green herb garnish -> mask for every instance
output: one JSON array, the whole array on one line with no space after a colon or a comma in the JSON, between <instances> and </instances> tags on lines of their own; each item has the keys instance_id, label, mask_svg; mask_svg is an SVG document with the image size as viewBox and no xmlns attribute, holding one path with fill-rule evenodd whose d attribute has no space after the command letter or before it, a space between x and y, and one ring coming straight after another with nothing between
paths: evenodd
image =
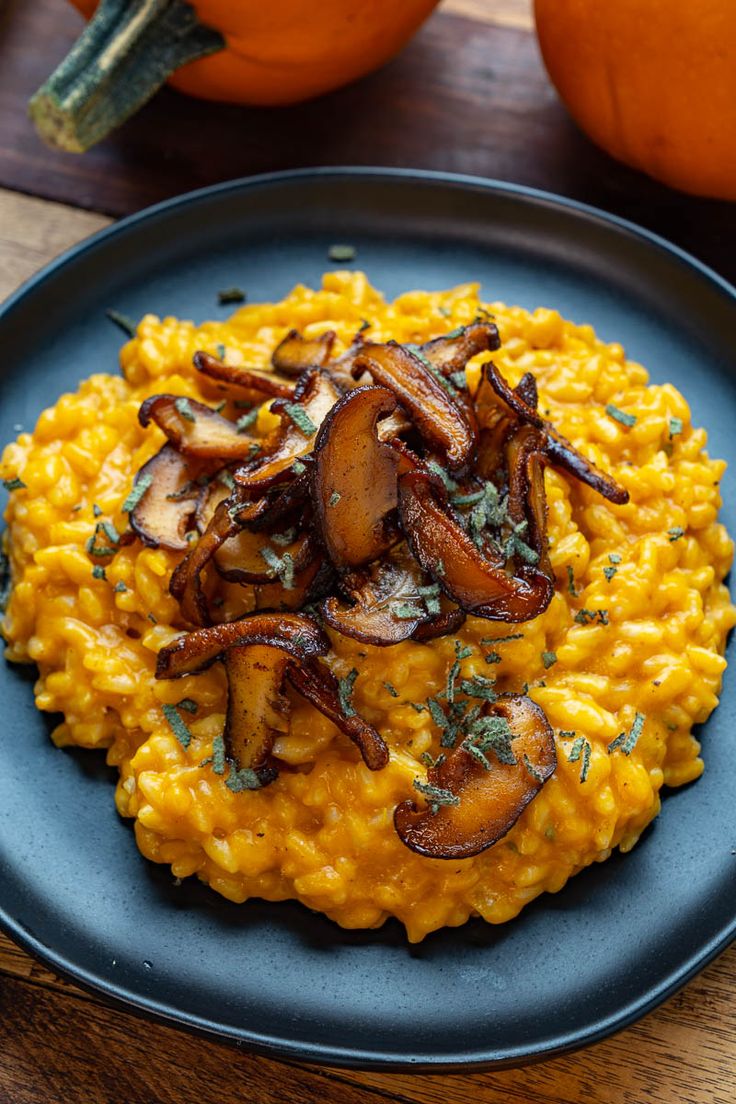
<instances>
[{"instance_id":1,"label":"green herb garnish","mask_svg":"<svg viewBox=\"0 0 736 1104\"><path fill-rule=\"evenodd\" d=\"M580 736L575 741L572 746L568 755L568 761L572 763L581 761L580 783L584 783L587 777L591 758L592 750L590 743L585 737Z\"/></svg>"},{"instance_id":2,"label":"green herb garnish","mask_svg":"<svg viewBox=\"0 0 736 1104\"><path fill-rule=\"evenodd\" d=\"M225 305L235 303L243 303L246 299L246 294L240 287L235 286L218 291L217 298L219 305Z\"/></svg>"},{"instance_id":3,"label":"green herb garnish","mask_svg":"<svg viewBox=\"0 0 736 1104\"><path fill-rule=\"evenodd\" d=\"M567 565L568 587L568 591L573 597L577 597L579 592L577 590L575 584L574 574L571 565Z\"/></svg>"},{"instance_id":4,"label":"green herb garnish","mask_svg":"<svg viewBox=\"0 0 736 1104\"><path fill-rule=\"evenodd\" d=\"M196 418L189 399L185 396L181 396L176 399L174 404L175 408L181 417L191 422L195 422Z\"/></svg>"},{"instance_id":5,"label":"green herb garnish","mask_svg":"<svg viewBox=\"0 0 736 1104\"><path fill-rule=\"evenodd\" d=\"M198 708L198 704L191 698L185 698L176 703L176 709L183 709L187 712L192 714L197 712Z\"/></svg>"},{"instance_id":6,"label":"green herb garnish","mask_svg":"<svg viewBox=\"0 0 736 1104\"><path fill-rule=\"evenodd\" d=\"M17 478L6 479L2 480L5 490L9 492L25 488L26 484L21 479L16 477Z\"/></svg>"},{"instance_id":7,"label":"green herb garnish","mask_svg":"<svg viewBox=\"0 0 736 1104\"><path fill-rule=\"evenodd\" d=\"M334 262L351 262L355 260L357 256L357 249L352 245L344 243L338 243L330 246L327 253L328 259Z\"/></svg>"},{"instance_id":8,"label":"green herb garnish","mask_svg":"<svg viewBox=\"0 0 736 1104\"><path fill-rule=\"evenodd\" d=\"M251 791L262 788L263 784L257 772L249 768L237 769L231 766L230 772L225 784L232 792L237 793L247 790Z\"/></svg>"},{"instance_id":9,"label":"green herb garnish","mask_svg":"<svg viewBox=\"0 0 736 1104\"><path fill-rule=\"evenodd\" d=\"M611 553L608 557L610 563L616 565L622 563L622 558L620 554L616 553Z\"/></svg>"},{"instance_id":10,"label":"green herb garnish","mask_svg":"<svg viewBox=\"0 0 736 1104\"><path fill-rule=\"evenodd\" d=\"M617 566L607 566L603 568L603 573L606 579L610 582L617 572Z\"/></svg>"},{"instance_id":11,"label":"green herb garnish","mask_svg":"<svg viewBox=\"0 0 736 1104\"><path fill-rule=\"evenodd\" d=\"M301 460L297 459L292 463L292 470L295 475L299 475L303 474L306 469L306 466Z\"/></svg>"},{"instance_id":12,"label":"green herb garnish","mask_svg":"<svg viewBox=\"0 0 736 1104\"><path fill-rule=\"evenodd\" d=\"M435 816L441 806L458 806L460 802L460 798L449 790L424 782L419 779L415 779L413 783L415 789L422 793L428 799L430 806L430 810Z\"/></svg>"},{"instance_id":13,"label":"green herb garnish","mask_svg":"<svg viewBox=\"0 0 736 1104\"><path fill-rule=\"evenodd\" d=\"M105 311L107 317L132 339L136 333L136 324L126 315L114 309L110 308Z\"/></svg>"},{"instance_id":14,"label":"green herb garnish","mask_svg":"<svg viewBox=\"0 0 736 1104\"><path fill-rule=\"evenodd\" d=\"M355 715L355 710L352 704L352 696L355 682L358 676L358 672L356 668L352 668L348 675L338 680L338 695L341 708L344 716L349 717Z\"/></svg>"},{"instance_id":15,"label":"green herb garnish","mask_svg":"<svg viewBox=\"0 0 736 1104\"><path fill-rule=\"evenodd\" d=\"M668 528L669 540L671 543L676 541L682 537L685 533L685 529L679 526L676 526L669 529Z\"/></svg>"},{"instance_id":16,"label":"green herb garnish","mask_svg":"<svg viewBox=\"0 0 736 1104\"><path fill-rule=\"evenodd\" d=\"M496 700L497 696L495 689L495 680L487 678L481 675L475 675L470 679L461 680L460 686L461 692L468 696L492 702Z\"/></svg>"},{"instance_id":17,"label":"green herb garnish","mask_svg":"<svg viewBox=\"0 0 736 1104\"><path fill-rule=\"evenodd\" d=\"M395 687L391 683L383 681L383 685L384 687L390 695L394 698L398 698L399 694Z\"/></svg>"},{"instance_id":18,"label":"green herb garnish","mask_svg":"<svg viewBox=\"0 0 736 1104\"><path fill-rule=\"evenodd\" d=\"M338 504L342 496L338 491L333 491L329 499L329 505L333 507Z\"/></svg>"},{"instance_id":19,"label":"green herb garnish","mask_svg":"<svg viewBox=\"0 0 736 1104\"><path fill-rule=\"evenodd\" d=\"M610 417L627 427L631 427L636 424L637 416L623 411L610 402L605 408L606 412Z\"/></svg>"},{"instance_id":20,"label":"green herb garnish","mask_svg":"<svg viewBox=\"0 0 736 1104\"><path fill-rule=\"evenodd\" d=\"M145 473L135 481L132 488L122 505L121 511L125 513L132 513L152 483L153 477L151 473Z\"/></svg>"},{"instance_id":21,"label":"green herb garnish","mask_svg":"<svg viewBox=\"0 0 736 1104\"><path fill-rule=\"evenodd\" d=\"M93 516L98 519L103 513L102 509L95 503L93 505Z\"/></svg>"},{"instance_id":22,"label":"green herb garnish","mask_svg":"<svg viewBox=\"0 0 736 1104\"><path fill-rule=\"evenodd\" d=\"M311 420L303 407L296 403L289 402L282 405L281 409L290 419L297 429L306 437L312 437L317 431L317 427Z\"/></svg>"},{"instance_id":23,"label":"green herb garnish","mask_svg":"<svg viewBox=\"0 0 736 1104\"><path fill-rule=\"evenodd\" d=\"M514 633L509 635L483 638L480 640L480 644L484 646L505 642L512 641L525 638L523 633Z\"/></svg>"},{"instance_id":24,"label":"green herb garnish","mask_svg":"<svg viewBox=\"0 0 736 1104\"><path fill-rule=\"evenodd\" d=\"M121 580L115 584L114 591L117 593L122 593L127 592L128 589L125 583Z\"/></svg>"},{"instance_id":25,"label":"green herb garnish","mask_svg":"<svg viewBox=\"0 0 736 1104\"><path fill-rule=\"evenodd\" d=\"M242 433L247 429L254 425L258 418L259 414L259 407L253 407L253 408L238 418L235 424L238 433Z\"/></svg>"},{"instance_id":26,"label":"green herb garnish","mask_svg":"<svg viewBox=\"0 0 736 1104\"><path fill-rule=\"evenodd\" d=\"M541 654L542 661L545 669L551 668L557 661L557 654L553 651L543 651Z\"/></svg>"},{"instance_id":27,"label":"green herb garnish","mask_svg":"<svg viewBox=\"0 0 736 1104\"><path fill-rule=\"evenodd\" d=\"M683 430L683 420L678 417L671 417L669 420L669 438L671 439L676 435L681 434Z\"/></svg>"},{"instance_id":28,"label":"green herb garnish","mask_svg":"<svg viewBox=\"0 0 736 1104\"><path fill-rule=\"evenodd\" d=\"M544 782L544 778L532 763L526 753L523 756L523 763L528 772L540 785Z\"/></svg>"},{"instance_id":29,"label":"green herb garnish","mask_svg":"<svg viewBox=\"0 0 736 1104\"><path fill-rule=\"evenodd\" d=\"M221 733L213 739L212 748L212 768L214 773L220 775L224 774L226 762L224 739Z\"/></svg>"},{"instance_id":30,"label":"green herb garnish","mask_svg":"<svg viewBox=\"0 0 736 1104\"><path fill-rule=\"evenodd\" d=\"M626 756L630 755L642 733L646 717L643 713L636 712L631 728L628 733L622 731L608 746L609 755L613 750L620 749Z\"/></svg>"},{"instance_id":31,"label":"green herb garnish","mask_svg":"<svg viewBox=\"0 0 736 1104\"><path fill-rule=\"evenodd\" d=\"M92 570L92 575L95 579L102 580L106 580L106 575L105 568L100 565L95 565Z\"/></svg>"},{"instance_id":32,"label":"green herb garnish","mask_svg":"<svg viewBox=\"0 0 736 1104\"><path fill-rule=\"evenodd\" d=\"M181 717L175 705L168 704L162 704L162 711L173 733L182 746L185 750L190 746L192 735L186 724Z\"/></svg>"}]
</instances>

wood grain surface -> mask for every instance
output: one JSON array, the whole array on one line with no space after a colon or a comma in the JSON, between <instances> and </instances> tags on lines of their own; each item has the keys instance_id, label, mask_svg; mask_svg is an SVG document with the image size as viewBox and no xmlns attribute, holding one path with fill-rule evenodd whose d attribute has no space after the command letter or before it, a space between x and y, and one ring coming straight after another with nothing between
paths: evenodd
<instances>
[{"instance_id":1,"label":"wood grain surface","mask_svg":"<svg viewBox=\"0 0 736 1104\"><path fill-rule=\"evenodd\" d=\"M0 299L58 253L109 222L108 218L194 186L268 168L339 162L400 164L496 175L560 191L630 216L682 243L726 275L736 275L733 246L736 206L691 200L658 187L597 153L570 125L546 83L533 43L529 0L448 0L400 60L345 93L282 114L211 107L165 92L118 135L82 159L47 151L36 139L24 116L25 99L71 42L79 20L61 0L17 0L0 29ZM384 1074L297 1067L262 1059L133 1016L60 979L0 935L0 1104L261 1104L355 1104L387 1101L412 1104L736 1104L736 948L731 949L660 1009L612 1039L581 1052L524 1069L469 1075Z\"/></svg>"},{"instance_id":2,"label":"wood grain surface","mask_svg":"<svg viewBox=\"0 0 736 1104\"><path fill-rule=\"evenodd\" d=\"M113 136L82 157L45 149L26 117L26 102L64 54L81 27L80 16L63 0L11 0L0 33L0 185L117 216L196 187L254 173L314 165L366 164L434 169L494 177L543 188L600 206L640 223L678 243L736 281L736 205L688 198L616 163L589 143L568 119L545 75L530 26L530 0L449 0L428 21L405 51L385 68L350 87L307 104L276 110L210 104L164 90Z\"/></svg>"}]
</instances>

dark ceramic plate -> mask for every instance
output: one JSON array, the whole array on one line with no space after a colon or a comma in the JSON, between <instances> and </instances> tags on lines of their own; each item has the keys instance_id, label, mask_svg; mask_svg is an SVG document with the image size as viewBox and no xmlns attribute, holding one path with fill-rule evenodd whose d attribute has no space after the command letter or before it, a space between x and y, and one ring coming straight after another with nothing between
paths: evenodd
<instances>
[{"instance_id":1,"label":"dark ceramic plate","mask_svg":"<svg viewBox=\"0 0 736 1104\"><path fill-rule=\"evenodd\" d=\"M727 675L723 702L702 732L707 771L699 783L667 797L660 817L632 853L583 872L556 896L543 896L511 924L496 929L476 920L410 948L395 921L376 932L350 933L294 903L231 905L191 880L177 888L167 870L143 860L113 806L112 775L98 754L54 750L48 739L50 723L33 708L32 674L6 665L0 672L4 719L0 736L0 922L12 937L58 972L148 1014L275 1056L349 1066L434 1069L522 1063L591 1043L630 1023L662 1001L722 950L736 934L736 831L733 824L735 711L734 668ZM630 355L648 365L654 381L671 381L685 392L697 423L708 427L712 453L736 462L736 292L695 261L634 226L553 196L478 179L376 170L329 170L255 178L197 192L120 222L53 263L8 303L1 317L0 441L12 438L18 423L30 428L42 408L93 371L116 370L121 335L104 315L109 306L136 318L148 311L205 319L227 313L216 305L216 289L239 283L253 300L280 298L296 281L319 282L331 242L351 242L371 280L389 294L479 279L486 295L526 306L551 305L573 320L591 322L604 339L623 341ZM731 475L725 481L725 522L736 532Z\"/></svg>"}]
</instances>

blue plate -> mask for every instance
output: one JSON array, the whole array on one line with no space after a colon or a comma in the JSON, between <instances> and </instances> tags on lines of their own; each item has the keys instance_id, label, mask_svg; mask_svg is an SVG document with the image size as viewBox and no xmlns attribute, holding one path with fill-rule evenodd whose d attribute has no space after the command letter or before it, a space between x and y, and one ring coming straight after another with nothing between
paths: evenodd
<instances>
[{"instance_id":1,"label":"blue plate","mask_svg":"<svg viewBox=\"0 0 736 1104\"><path fill-rule=\"evenodd\" d=\"M50 721L33 706L32 675L8 664L0 672L4 719L0 739L0 923L13 938L59 973L144 1013L269 1055L342 1066L423 1069L480 1068L539 1059L602 1039L654 1008L724 948L736 934L736 862L733 856L735 670L727 672L723 703L702 731L707 770L698 784L666 797L661 816L633 851L576 876L560 894L541 897L511 924L496 929L477 920L410 947L395 921L376 932L347 932L294 903L231 905L192 880L176 888L168 870L143 860L113 806L112 776L100 754L55 750L48 740ZM0 441L14 437L17 423L31 429L40 410L94 371L116 371L120 334L104 315L109 306L136 318L147 312L205 319L228 313L216 304L216 289L241 284L252 300L281 298L295 282L318 283L334 241L357 246L357 263L390 297L409 288L443 288L461 281L481 280L484 296L527 306L554 305L568 318L592 323L602 339L617 340L661 382L670 381L686 393L696 423L708 426L711 453L736 462L736 292L698 262L634 225L551 195L481 179L381 170L335 169L257 177L195 192L119 222L55 261L11 299L0 316ZM724 480L724 521L736 532L731 475Z\"/></svg>"}]
</instances>

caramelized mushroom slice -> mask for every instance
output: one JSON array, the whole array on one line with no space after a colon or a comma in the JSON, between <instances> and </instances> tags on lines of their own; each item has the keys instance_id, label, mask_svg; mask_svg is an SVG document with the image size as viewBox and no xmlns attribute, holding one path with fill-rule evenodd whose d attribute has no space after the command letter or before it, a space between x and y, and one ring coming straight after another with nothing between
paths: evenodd
<instances>
[{"instance_id":1,"label":"caramelized mushroom slice","mask_svg":"<svg viewBox=\"0 0 736 1104\"><path fill-rule=\"evenodd\" d=\"M275 371L291 377L298 377L307 369L323 367L328 363L336 334L329 329L315 338L306 338L293 328L275 349L272 355L272 364Z\"/></svg>"},{"instance_id":2,"label":"caramelized mushroom slice","mask_svg":"<svg viewBox=\"0 0 736 1104\"><path fill-rule=\"evenodd\" d=\"M421 347L422 354L447 378L458 372L464 370L468 361L480 353L496 351L501 343L497 328L492 322L477 321L424 343Z\"/></svg>"},{"instance_id":3,"label":"caramelized mushroom slice","mask_svg":"<svg viewBox=\"0 0 736 1104\"><path fill-rule=\"evenodd\" d=\"M536 379L533 373L526 371L514 389L515 392L530 409L537 410L538 404L538 392Z\"/></svg>"},{"instance_id":4,"label":"caramelized mushroom slice","mask_svg":"<svg viewBox=\"0 0 736 1104\"><path fill-rule=\"evenodd\" d=\"M302 570L316 558L320 558L313 537L307 532L303 532L286 546L275 547L268 533L244 527L224 541L214 554L214 564L219 574L228 581L253 584L274 581L279 575L277 560L283 563L288 556L287 583L282 580L282 585L292 590L294 583L294 574Z\"/></svg>"},{"instance_id":5,"label":"caramelized mushroom slice","mask_svg":"<svg viewBox=\"0 0 736 1104\"><path fill-rule=\"evenodd\" d=\"M146 546L154 548L162 547L175 551L181 551L188 547L185 535L196 510L200 488L195 479L202 473L202 465L183 456L168 443L137 472L133 491L143 483L148 485L129 514L130 527Z\"/></svg>"},{"instance_id":6,"label":"caramelized mushroom slice","mask_svg":"<svg viewBox=\"0 0 736 1104\"><path fill-rule=\"evenodd\" d=\"M169 394L150 396L143 403L139 412L139 423L145 427L152 421L163 431L178 451L190 456L218 459L222 461L244 459L251 453L255 439L248 434L239 432L235 424L223 417L211 408L193 399Z\"/></svg>"},{"instance_id":7,"label":"caramelized mushroom slice","mask_svg":"<svg viewBox=\"0 0 736 1104\"><path fill-rule=\"evenodd\" d=\"M356 744L367 767L374 772L387 766L389 756L388 748L377 731L356 713L346 715L341 705L337 679L325 665L315 659L302 664L289 666L287 677L294 687Z\"/></svg>"},{"instance_id":8,"label":"caramelized mushroom slice","mask_svg":"<svg viewBox=\"0 0 736 1104\"><path fill-rule=\"evenodd\" d=\"M423 643L441 636L456 633L467 618L465 612L456 606L452 606L434 617L419 624L412 635L412 639Z\"/></svg>"},{"instance_id":9,"label":"caramelized mushroom slice","mask_svg":"<svg viewBox=\"0 0 736 1104\"><path fill-rule=\"evenodd\" d=\"M212 623L207 600L202 583L202 573L217 551L227 539L237 533L238 525L230 514L231 500L227 498L219 503L204 533L198 542L177 566L172 575L169 584L169 592L179 601L182 614L186 620L194 624L203 626Z\"/></svg>"},{"instance_id":10,"label":"caramelized mushroom slice","mask_svg":"<svg viewBox=\"0 0 736 1104\"><path fill-rule=\"evenodd\" d=\"M294 396L294 386L278 379L271 371L261 369L230 365L204 351L199 351L194 354L193 362L197 371L214 380L254 393L257 401L262 401L264 396L279 397L290 399Z\"/></svg>"},{"instance_id":11,"label":"caramelized mushroom slice","mask_svg":"<svg viewBox=\"0 0 736 1104\"><path fill-rule=\"evenodd\" d=\"M156 679L172 679L199 673L207 669L231 647L247 644L266 644L287 652L296 660L303 661L313 656L324 655L329 651L329 641L315 621L303 614L283 612L279 613L260 612L236 621L199 629L182 635L157 653Z\"/></svg>"},{"instance_id":12,"label":"caramelized mushroom slice","mask_svg":"<svg viewBox=\"0 0 736 1104\"><path fill-rule=\"evenodd\" d=\"M289 702L282 690L287 669L293 657L280 647L268 644L243 644L230 646L223 657L228 683L228 705L223 736L227 758L240 770L253 770L258 784L262 786L274 781L278 774L278 769L271 759L271 752L275 738L288 732L289 722Z\"/></svg>"},{"instance_id":13,"label":"caramelized mushroom slice","mask_svg":"<svg viewBox=\"0 0 736 1104\"><path fill-rule=\"evenodd\" d=\"M544 435L532 426L522 424L508 440L506 461L509 483L508 506L509 520L517 526L526 521L527 527L524 536L525 542L537 553L539 569L550 578L552 571L549 559L546 521L547 509L544 481L544 467L546 459L546 441Z\"/></svg>"},{"instance_id":14,"label":"caramelized mushroom slice","mask_svg":"<svg viewBox=\"0 0 736 1104\"><path fill-rule=\"evenodd\" d=\"M454 400L446 383L439 372L435 375L428 363L398 343L391 341L385 344L366 344L355 360L352 373L356 379L367 370L375 383L394 392L402 406L408 411L418 431L429 444L444 454L450 467L456 469L467 463L475 446L477 427L469 407Z\"/></svg>"},{"instance_id":15,"label":"caramelized mushroom slice","mask_svg":"<svg viewBox=\"0 0 736 1104\"><path fill-rule=\"evenodd\" d=\"M322 610L325 621L340 633L366 643L389 646L410 638L423 623L430 623L439 611L433 615L427 607L427 591L433 592L434 603L439 604L437 595L439 588L426 585L428 580L405 544L393 549L383 560L372 563L368 569L345 576L340 583L354 604L348 607L335 596L328 597L323 604Z\"/></svg>"},{"instance_id":16,"label":"caramelized mushroom slice","mask_svg":"<svg viewBox=\"0 0 736 1104\"><path fill-rule=\"evenodd\" d=\"M377 435L377 423L396 409L396 398L384 388L360 387L349 392L333 407L320 428L315 447L315 464L312 488L314 504L323 542L332 563L340 570L355 569L380 557L397 539L396 510L398 499L397 482L399 455L393 448L380 442Z\"/></svg>"},{"instance_id":17,"label":"caramelized mushroom slice","mask_svg":"<svg viewBox=\"0 0 736 1104\"><path fill-rule=\"evenodd\" d=\"M445 803L420 811L410 799L395 808L394 822L397 833L406 846L425 857L456 860L477 855L505 836L556 769L556 755L553 732L542 709L526 696L503 696L487 707L486 716L505 720L509 726L511 755L508 762L497 759L491 750L484 753L488 766L461 745L449 753L443 763L428 770L428 782L445 795L458 799L456 804Z\"/></svg>"},{"instance_id":18,"label":"caramelized mushroom slice","mask_svg":"<svg viewBox=\"0 0 736 1104\"><path fill-rule=\"evenodd\" d=\"M440 504L432 478L426 472L414 471L402 476L399 482L399 508L403 527L412 550L422 568L434 577L447 595L467 611L477 616L514 623L530 620L543 612L551 601L553 586L551 579L532 567L523 568L517 577L510 576L500 567L501 555L493 562L483 555L446 507Z\"/></svg>"},{"instance_id":19,"label":"caramelized mushroom slice","mask_svg":"<svg viewBox=\"0 0 736 1104\"><path fill-rule=\"evenodd\" d=\"M613 503L619 505L628 503L629 493L610 476L584 457L580 452L531 406L527 404L519 391L511 389L496 366L489 362L484 367L484 376L497 396L520 420L541 430L546 435L546 452L552 463L560 467Z\"/></svg>"},{"instance_id":20,"label":"caramelized mushroom slice","mask_svg":"<svg viewBox=\"0 0 736 1104\"><path fill-rule=\"evenodd\" d=\"M251 493L261 493L277 483L290 480L293 476L293 463L310 453L314 447L316 435L325 418L340 397L335 385L328 375L316 368L305 373L298 382L294 401L275 400L271 408L273 412L281 414L281 424L266 440L261 454L250 462L236 469L234 477L239 486Z\"/></svg>"},{"instance_id":21,"label":"caramelized mushroom slice","mask_svg":"<svg viewBox=\"0 0 736 1104\"><path fill-rule=\"evenodd\" d=\"M318 555L295 575L291 586L288 590L280 581L254 586L254 602L256 610L300 610L307 604L316 602L323 598L334 582L334 571L327 560Z\"/></svg>"}]
</instances>

